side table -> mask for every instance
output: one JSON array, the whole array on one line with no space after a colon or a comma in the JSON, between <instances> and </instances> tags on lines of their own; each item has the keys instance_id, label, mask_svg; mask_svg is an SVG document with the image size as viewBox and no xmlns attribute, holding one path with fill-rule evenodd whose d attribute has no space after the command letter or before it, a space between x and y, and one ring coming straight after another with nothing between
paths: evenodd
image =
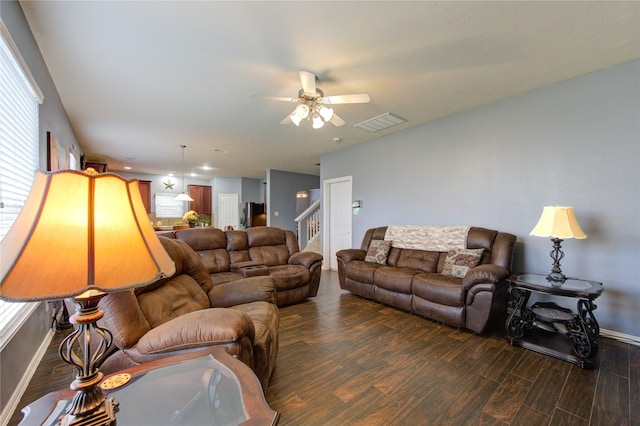
<instances>
[{"instance_id":1,"label":"side table","mask_svg":"<svg viewBox=\"0 0 640 426\"><path fill-rule=\"evenodd\" d=\"M528 274L512 275L508 280L509 306L511 310L505 325L508 342L513 346L521 347L573 363L583 368L594 368L598 347L599 326L593 312L598 307L592 302L604 292L602 283L574 278L568 278L563 282L547 280L546 275ZM532 292L554 296L561 296L577 299L577 311L561 307L554 302L539 302L529 305L529 300Z\"/></svg>"},{"instance_id":2,"label":"side table","mask_svg":"<svg viewBox=\"0 0 640 426\"><path fill-rule=\"evenodd\" d=\"M108 398L114 398L118 405L116 420L118 426L163 425L199 426L210 425L276 425L280 414L270 409L265 400L260 383L249 367L229 355L223 348L216 347L183 355L170 357L123 370L106 377L101 385ZM74 391L67 389L50 393L23 408L24 418L20 425L56 425Z\"/></svg>"}]
</instances>

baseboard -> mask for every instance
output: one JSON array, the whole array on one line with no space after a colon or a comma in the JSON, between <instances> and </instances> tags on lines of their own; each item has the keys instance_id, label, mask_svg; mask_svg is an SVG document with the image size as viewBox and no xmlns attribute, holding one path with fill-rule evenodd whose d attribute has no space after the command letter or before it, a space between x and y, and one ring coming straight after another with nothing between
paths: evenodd
<instances>
[{"instance_id":1,"label":"baseboard","mask_svg":"<svg viewBox=\"0 0 640 426\"><path fill-rule=\"evenodd\" d=\"M38 349L34 355L16 389L15 389L5 407L0 415L0 424L6 426L17 408L21 398L28 386L37 368L45 354L55 334L54 330L49 330Z\"/></svg>"},{"instance_id":2,"label":"baseboard","mask_svg":"<svg viewBox=\"0 0 640 426\"><path fill-rule=\"evenodd\" d=\"M604 329L600 329L600 336L607 338L609 338L620 341L626 343L640 346L640 337L636 336L629 335L613 331Z\"/></svg>"}]
</instances>

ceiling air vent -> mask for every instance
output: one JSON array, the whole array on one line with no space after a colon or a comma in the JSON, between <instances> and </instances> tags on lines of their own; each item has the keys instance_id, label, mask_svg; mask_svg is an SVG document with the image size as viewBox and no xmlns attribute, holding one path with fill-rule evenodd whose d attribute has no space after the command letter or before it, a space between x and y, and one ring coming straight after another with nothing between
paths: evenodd
<instances>
[{"instance_id":1,"label":"ceiling air vent","mask_svg":"<svg viewBox=\"0 0 640 426\"><path fill-rule=\"evenodd\" d=\"M376 132L408 121L390 113L385 113L381 115L362 122L353 126L372 132Z\"/></svg>"}]
</instances>

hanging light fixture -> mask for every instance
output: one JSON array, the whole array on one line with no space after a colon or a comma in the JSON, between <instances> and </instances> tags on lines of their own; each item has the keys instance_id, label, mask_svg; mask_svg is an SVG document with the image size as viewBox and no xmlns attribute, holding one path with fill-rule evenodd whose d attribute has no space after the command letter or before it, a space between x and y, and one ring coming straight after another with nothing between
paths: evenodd
<instances>
[{"instance_id":1,"label":"hanging light fixture","mask_svg":"<svg viewBox=\"0 0 640 426\"><path fill-rule=\"evenodd\" d=\"M183 188L182 192L177 196L175 198L176 201L187 201L192 202L195 200L189 196L186 192L185 174L184 171L184 149L187 147L184 145L180 145L180 146L182 150L182 170Z\"/></svg>"},{"instance_id":2,"label":"hanging light fixture","mask_svg":"<svg viewBox=\"0 0 640 426\"><path fill-rule=\"evenodd\" d=\"M298 98L301 103L297 105L294 111L289 115L289 119L298 127L303 119L308 119L312 121L312 127L315 129L319 129L323 127L325 123L330 121L334 114L333 109L323 104L324 96L323 92L319 89L316 88L316 93L314 94L305 92L301 90Z\"/></svg>"}]
</instances>

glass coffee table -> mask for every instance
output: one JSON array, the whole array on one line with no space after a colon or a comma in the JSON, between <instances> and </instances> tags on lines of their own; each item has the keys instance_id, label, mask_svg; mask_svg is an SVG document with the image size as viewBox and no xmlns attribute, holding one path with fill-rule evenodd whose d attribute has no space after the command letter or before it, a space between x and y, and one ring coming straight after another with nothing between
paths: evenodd
<instances>
[{"instance_id":1,"label":"glass coffee table","mask_svg":"<svg viewBox=\"0 0 640 426\"><path fill-rule=\"evenodd\" d=\"M218 347L191 354L171 357L124 370L106 377L101 385L108 398L113 398L118 404L116 419L118 426L135 425L191 425L195 426L214 425L276 425L280 416L267 405L259 380L246 365L230 356L223 348ZM48 394L23 409L24 417L22 424L56 425L73 393L70 389Z\"/></svg>"}]
</instances>

